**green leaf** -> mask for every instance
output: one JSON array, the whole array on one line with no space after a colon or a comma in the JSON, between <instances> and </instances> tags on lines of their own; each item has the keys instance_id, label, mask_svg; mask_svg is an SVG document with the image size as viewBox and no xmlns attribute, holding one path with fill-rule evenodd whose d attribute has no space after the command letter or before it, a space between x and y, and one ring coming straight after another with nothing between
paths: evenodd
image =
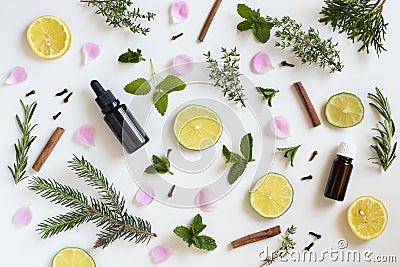
<instances>
[{"instance_id":1,"label":"green leaf","mask_svg":"<svg viewBox=\"0 0 400 267\"><path fill-rule=\"evenodd\" d=\"M254 161L254 159L252 159L253 140L251 133L249 133L242 137L240 145L240 149L243 156L248 162Z\"/></svg>"},{"instance_id":2,"label":"green leaf","mask_svg":"<svg viewBox=\"0 0 400 267\"><path fill-rule=\"evenodd\" d=\"M257 12L251 9L251 8L244 4L238 4L237 7L237 12L239 15L240 16L245 19L250 19L256 15L257 15ZM259 16L259 13L258 14Z\"/></svg>"},{"instance_id":3,"label":"green leaf","mask_svg":"<svg viewBox=\"0 0 400 267\"><path fill-rule=\"evenodd\" d=\"M183 241L187 243L189 247L190 247L193 242L192 239L193 236L192 235L190 229L184 226L177 226L173 231L174 234L181 238L182 238Z\"/></svg>"},{"instance_id":4,"label":"green leaf","mask_svg":"<svg viewBox=\"0 0 400 267\"><path fill-rule=\"evenodd\" d=\"M202 223L202 218L200 214L197 214L193 219L193 220L190 226L190 229L194 236L196 236L203 231L206 227L206 225Z\"/></svg>"},{"instance_id":5,"label":"green leaf","mask_svg":"<svg viewBox=\"0 0 400 267\"><path fill-rule=\"evenodd\" d=\"M239 160L233 164L228 174L228 181L230 185L234 184L239 177L243 174L245 169L246 169L247 165L248 162L244 159L241 159Z\"/></svg>"},{"instance_id":6,"label":"green leaf","mask_svg":"<svg viewBox=\"0 0 400 267\"><path fill-rule=\"evenodd\" d=\"M296 154L301 145L298 145L298 146L283 148L277 148L278 151L284 152L284 157L289 159L290 160L290 164L293 168L294 165L293 162Z\"/></svg>"},{"instance_id":7,"label":"green leaf","mask_svg":"<svg viewBox=\"0 0 400 267\"><path fill-rule=\"evenodd\" d=\"M148 166L144 171L144 173L149 174L156 174L158 173L154 166L152 165Z\"/></svg>"},{"instance_id":8,"label":"green leaf","mask_svg":"<svg viewBox=\"0 0 400 267\"><path fill-rule=\"evenodd\" d=\"M270 88L256 87L257 91L267 100L268 106L272 107L272 100L276 95L279 91L272 88Z\"/></svg>"},{"instance_id":9,"label":"green leaf","mask_svg":"<svg viewBox=\"0 0 400 267\"><path fill-rule=\"evenodd\" d=\"M223 156L226 158L225 163L233 163L241 159L243 159L239 154L232 152L224 145L223 146Z\"/></svg>"},{"instance_id":10,"label":"green leaf","mask_svg":"<svg viewBox=\"0 0 400 267\"><path fill-rule=\"evenodd\" d=\"M149 93L151 89L151 87L147 80L144 78L138 78L125 86L124 89L127 92L131 94L138 95L145 95Z\"/></svg>"},{"instance_id":11,"label":"green leaf","mask_svg":"<svg viewBox=\"0 0 400 267\"><path fill-rule=\"evenodd\" d=\"M266 43L270 38L270 33L272 26L272 24L267 22L261 22L263 23L259 23L253 24L252 29L252 31L255 37L258 41L262 43Z\"/></svg>"},{"instance_id":12,"label":"green leaf","mask_svg":"<svg viewBox=\"0 0 400 267\"><path fill-rule=\"evenodd\" d=\"M167 154L168 155L164 158L161 158L156 155L153 155L152 158L152 165L148 166L145 170L144 172L147 174L164 174L168 172L168 173L173 174L173 173L170 169L170 162L168 158L169 154L171 153L172 149L168 149Z\"/></svg>"},{"instance_id":13,"label":"green leaf","mask_svg":"<svg viewBox=\"0 0 400 267\"><path fill-rule=\"evenodd\" d=\"M153 96L153 101L154 105L159 113L163 116L165 115L168 105L168 94L161 92L155 92Z\"/></svg>"},{"instance_id":14,"label":"green leaf","mask_svg":"<svg viewBox=\"0 0 400 267\"><path fill-rule=\"evenodd\" d=\"M237 30L241 31L245 31L251 29L252 25L252 23L250 21L246 20L241 22L237 25Z\"/></svg>"},{"instance_id":15,"label":"green leaf","mask_svg":"<svg viewBox=\"0 0 400 267\"><path fill-rule=\"evenodd\" d=\"M199 236L192 238L194 246L197 248L209 251L211 251L217 248L217 245L214 239L211 237L204 235L200 235L202 236Z\"/></svg>"},{"instance_id":16,"label":"green leaf","mask_svg":"<svg viewBox=\"0 0 400 267\"><path fill-rule=\"evenodd\" d=\"M126 52L120 55L118 59L119 62L124 63L138 63L142 61L144 61L146 60L142 57L141 50L139 49L135 52L131 50L128 47L128 52Z\"/></svg>"},{"instance_id":17,"label":"green leaf","mask_svg":"<svg viewBox=\"0 0 400 267\"><path fill-rule=\"evenodd\" d=\"M186 88L186 84L179 78L175 76L171 75L168 75L165 79L156 86L156 88L164 93L168 93L166 94L176 91L180 91Z\"/></svg>"}]
</instances>

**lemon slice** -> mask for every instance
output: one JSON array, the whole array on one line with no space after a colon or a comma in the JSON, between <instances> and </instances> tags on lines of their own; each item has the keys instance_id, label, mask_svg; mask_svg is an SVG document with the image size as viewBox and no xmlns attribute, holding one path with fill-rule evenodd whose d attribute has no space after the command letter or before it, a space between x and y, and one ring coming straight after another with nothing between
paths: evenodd
<instances>
[{"instance_id":1,"label":"lemon slice","mask_svg":"<svg viewBox=\"0 0 400 267\"><path fill-rule=\"evenodd\" d=\"M49 60L58 58L64 55L69 49L71 40L71 36L70 31L67 25L60 18L53 16L49 15L45 15L38 18L33 21L29 26L27 32L27 39L30 46L34 53L40 57Z\"/></svg>"},{"instance_id":2,"label":"lemon slice","mask_svg":"<svg viewBox=\"0 0 400 267\"><path fill-rule=\"evenodd\" d=\"M77 267L94 267L96 266L94 261L90 255L85 251L83 249L77 248L65 248L61 250L53 257L52 267L72 267L70 266Z\"/></svg>"},{"instance_id":3,"label":"lemon slice","mask_svg":"<svg viewBox=\"0 0 400 267\"><path fill-rule=\"evenodd\" d=\"M293 188L288 179L284 176L280 174L276 173L268 173L267 175L259 179L255 185L250 193L250 203L254 210L262 216L268 218L276 218L282 215L289 209L292 204L293 200L294 192Z\"/></svg>"},{"instance_id":4,"label":"lemon slice","mask_svg":"<svg viewBox=\"0 0 400 267\"><path fill-rule=\"evenodd\" d=\"M383 203L379 200L371 196L362 196L353 201L353 202L350 206L347 213L347 217L348 223L353 233L359 238L365 240L370 240L375 238L382 234L388 222L388 214L386 209Z\"/></svg>"},{"instance_id":5,"label":"lemon slice","mask_svg":"<svg viewBox=\"0 0 400 267\"><path fill-rule=\"evenodd\" d=\"M337 94L330 97L325 107L325 115L328 122L332 125L341 128L345 128L352 127L358 124L363 120L364 116L364 107L360 98L355 95L350 93L343 92L338 94Z\"/></svg>"},{"instance_id":6,"label":"lemon slice","mask_svg":"<svg viewBox=\"0 0 400 267\"><path fill-rule=\"evenodd\" d=\"M174 132L180 144L186 148L193 150L204 150L214 145L219 139L222 133L223 129L221 121L218 115L213 111L207 107L196 105L189 105L180 111L175 118L174 127Z\"/></svg>"}]
</instances>

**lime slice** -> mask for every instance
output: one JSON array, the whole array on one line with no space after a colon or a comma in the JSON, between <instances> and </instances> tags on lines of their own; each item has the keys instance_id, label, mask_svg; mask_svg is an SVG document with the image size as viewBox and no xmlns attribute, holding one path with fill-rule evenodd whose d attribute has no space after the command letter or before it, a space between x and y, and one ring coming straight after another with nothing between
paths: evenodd
<instances>
[{"instance_id":1,"label":"lime slice","mask_svg":"<svg viewBox=\"0 0 400 267\"><path fill-rule=\"evenodd\" d=\"M386 209L383 203L379 200L371 196L362 196L353 201L353 202L350 206L347 213L347 218L350 228L355 235L359 238L363 240L370 240L375 238L382 234L388 222L388 214Z\"/></svg>"},{"instance_id":2,"label":"lime slice","mask_svg":"<svg viewBox=\"0 0 400 267\"><path fill-rule=\"evenodd\" d=\"M363 120L364 116L364 107L360 98L355 95L350 93L344 92L337 94L330 97L325 107L325 115L328 122L335 127L344 128L352 127L358 124Z\"/></svg>"},{"instance_id":3,"label":"lime slice","mask_svg":"<svg viewBox=\"0 0 400 267\"><path fill-rule=\"evenodd\" d=\"M276 173L268 173L267 175L259 179L255 185L250 193L250 201L251 205L257 213L264 217L269 218L276 218L284 214L290 207L292 205L294 193L293 188L288 179L284 176L280 174Z\"/></svg>"},{"instance_id":4,"label":"lime slice","mask_svg":"<svg viewBox=\"0 0 400 267\"><path fill-rule=\"evenodd\" d=\"M68 247L61 250L54 256L52 264L52 267L72 267L70 266L77 267L94 267L96 266L94 261L90 255L84 250L79 248L72 248Z\"/></svg>"},{"instance_id":5,"label":"lime slice","mask_svg":"<svg viewBox=\"0 0 400 267\"><path fill-rule=\"evenodd\" d=\"M189 105L180 111L175 118L174 127L174 132L180 144L185 147L192 150L203 150L212 146L218 141L222 133L223 129L221 121L218 115L213 111L207 107L196 105Z\"/></svg>"}]
</instances>

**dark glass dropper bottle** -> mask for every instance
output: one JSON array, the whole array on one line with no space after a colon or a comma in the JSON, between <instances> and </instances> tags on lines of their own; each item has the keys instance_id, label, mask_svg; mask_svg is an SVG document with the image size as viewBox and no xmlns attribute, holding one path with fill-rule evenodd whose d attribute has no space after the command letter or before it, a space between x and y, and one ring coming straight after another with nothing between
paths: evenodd
<instances>
[{"instance_id":1,"label":"dark glass dropper bottle","mask_svg":"<svg viewBox=\"0 0 400 267\"><path fill-rule=\"evenodd\" d=\"M325 190L324 196L338 201L343 201L345 196L348 185L353 168L352 162L355 156L357 148L354 145L342 142L339 147L337 154L337 157L334 161L331 168L327 184Z\"/></svg>"},{"instance_id":2,"label":"dark glass dropper bottle","mask_svg":"<svg viewBox=\"0 0 400 267\"><path fill-rule=\"evenodd\" d=\"M121 104L119 100L112 94L110 90L105 90L97 80L92 80L90 84L97 97L95 100L104 115L104 120L109 127L128 153L133 153L148 142L149 138L143 129L134 117L125 104Z\"/></svg>"}]
</instances>

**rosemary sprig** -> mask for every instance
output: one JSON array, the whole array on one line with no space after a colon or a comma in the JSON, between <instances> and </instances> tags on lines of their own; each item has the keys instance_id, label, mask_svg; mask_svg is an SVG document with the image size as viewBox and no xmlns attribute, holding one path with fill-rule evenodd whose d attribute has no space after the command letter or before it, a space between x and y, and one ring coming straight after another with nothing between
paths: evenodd
<instances>
[{"instance_id":1,"label":"rosemary sprig","mask_svg":"<svg viewBox=\"0 0 400 267\"><path fill-rule=\"evenodd\" d=\"M261 266L270 265L274 262L279 258L284 258L290 251L290 250L294 249L296 243L294 241L291 237L291 235L294 235L296 231L296 227L292 225L293 226L288 227L284 236L282 236L283 239L281 245L279 249L273 252L273 254L265 259L263 264L259 265Z\"/></svg>"},{"instance_id":2,"label":"rosemary sprig","mask_svg":"<svg viewBox=\"0 0 400 267\"><path fill-rule=\"evenodd\" d=\"M240 54L237 54L236 47L232 49L229 53L226 48L222 47L220 51L224 54L221 58L223 61L223 66L221 69L219 66L217 60L211 57L210 51L204 54L207 63L210 70L209 79L214 82L214 86L218 86L223 90L224 96L236 103L241 103L242 107L246 107L245 102L246 97L245 97L243 85L241 84L240 79L241 74L239 68Z\"/></svg>"},{"instance_id":3,"label":"rosemary sprig","mask_svg":"<svg viewBox=\"0 0 400 267\"><path fill-rule=\"evenodd\" d=\"M140 33L145 35L149 32L149 28L142 26L138 20L147 19L145 20L150 21L155 18L156 14L152 13L153 12L142 13L139 7L131 8L134 3L130 0L82 0L79 2L86 2L90 6L98 8L95 13L100 15L106 18L106 22L109 26L121 28L124 27L129 28L131 32L136 33Z\"/></svg>"},{"instance_id":4,"label":"rosemary sprig","mask_svg":"<svg viewBox=\"0 0 400 267\"><path fill-rule=\"evenodd\" d=\"M26 174L26 169L28 158L28 152L33 142L36 138L36 136L32 136L32 131L38 124L31 125L31 121L37 106L36 101L29 105L25 105L21 99L20 103L23 109L24 118L22 122L18 115L15 116L16 121L19 129L22 134L22 137L18 139L14 146L15 152L16 154L15 159L15 163L11 166L7 166L10 172L14 179L15 184L17 184L28 177Z\"/></svg>"},{"instance_id":5,"label":"rosemary sprig","mask_svg":"<svg viewBox=\"0 0 400 267\"><path fill-rule=\"evenodd\" d=\"M392 118L391 109L387 97L385 98L377 86L376 88L376 94L368 93L368 98L372 101L370 104L373 108L377 110L384 120L378 123L378 127L371 129L379 133L373 137L374 145L371 145L371 147L376 153L377 157L370 158L374 164L380 165L386 172L396 157L395 153L397 146L397 142L393 144L393 137L395 133L395 126L394 122Z\"/></svg>"},{"instance_id":6,"label":"rosemary sprig","mask_svg":"<svg viewBox=\"0 0 400 267\"><path fill-rule=\"evenodd\" d=\"M279 19L267 16L267 20L274 25L277 29L274 36L281 40L275 42L275 46L284 49L290 47L297 57L299 57L302 63L317 63L322 68L329 68L332 73L336 71L340 72L343 68L338 50L336 50L337 43L333 43L331 38L324 40L319 36L319 31L311 27L306 32L301 29L302 25L289 17L290 16L284 16L280 21Z\"/></svg>"},{"instance_id":7,"label":"rosemary sprig","mask_svg":"<svg viewBox=\"0 0 400 267\"><path fill-rule=\"evenodd\" d=\"M150 222L128 214L125 204L125 199L120 193L107 179L102 172L97 169L82 157L80 158L74 155L73 159L69 163L70 169L89 186L96 190L100 197L99 199L86 196L78 190L66 185L61 184L55 180L48 180L38 177L34 177L29 183L28 188L38 194L54 203L72 209L71 211L47 219L43 222L39 224L37 229L44 239L79 226L84 223L92 222L101 230L97 235L97 240L94 245L95 248L101 247L104 248L113 242L118 239L122 239L139 243L148 242L152 237L156 237L156 234L151 232L151 226Z\"/></svg>"},{"instance_id":8,"label":"rosemary sprig","mask_svg":"<svg viewBox=\"0 0 400 267\"><path fill-rule=\"evenodd\" d=\"M370 46L374 48L378 57L382 51L386 51L383 45L388 24L385 21L382 13L384 4L386 3L386 0L324 0L325 4L320 13L323 17L319 21L325 25L330 24L332 25L334 32L337 28L340 33L346 33L348 39L362 43L362 45L359 49L358 52L365 50L369 53Z\"/></svg>"}]
</instances>

